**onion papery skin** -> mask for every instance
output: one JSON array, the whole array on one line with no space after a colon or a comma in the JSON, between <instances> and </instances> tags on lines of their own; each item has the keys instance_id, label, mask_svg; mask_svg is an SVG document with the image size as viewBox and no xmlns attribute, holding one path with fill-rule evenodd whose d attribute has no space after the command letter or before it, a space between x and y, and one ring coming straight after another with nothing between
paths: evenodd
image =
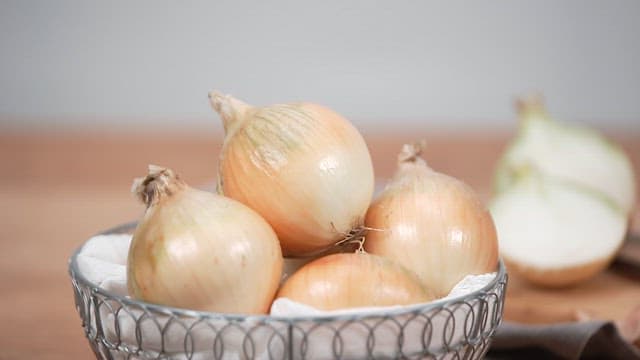
<instances>
[{"instance_id":1,"label":"onion papery skin","mask_svg":"<svg viewBox=\"0 0 640 360\"><path fill-rule=\"evenodd\" d=\"M134 233L130 247L127 268L127 282L130 295L137 299L152 303L188 309L223 313L266 314L277 290L282 275L283 259L277 236L265 220L248 207L232 199L186 186L163 193L149 206Z\"/></svg>"},{"instance_id":2,"label":"onion papery skin","mask_svg":"<svg viewBox=\"0 0 640 360\"><path fill-rule=\"evenodd\" d=\"M368 232L364 246L367 252L391 258L416 273L426 286L434 290L438 298L447 295L454 286L467 275L493 272L498 266L498 246L496 230L490 214L472 189L461 181L430 169L422 159L418 158L413 161L401 162L395 176L376 200L372 203L367 214L365 223L367 227L374 229Z\"/></svg>"},{"instance_id":3,"label":"onion papery skin","mask_svg":"<svg viewBox=\"0 0 640 360\"><path fill-rule=\"evenodd\" d=\"M261 108L251 107L227 96L213 94L212 99L213 107L220 112L225 124L226 133L219 165L219 187L222 193L243 203L255 210L266 219L278 235L284 255L303 256L319 252L345 238L348 233L362 226L366 211L371 201L374 185L373 166L367 146L361 135L346 119L329 109L315 104L307 103L274 105Z\"/></svg>"},{"instance_id":4,"label":"onion papery skin","mask_svg":"<svg viewBox=\"0 0 640 360\"><path fill-rule=\"evenodd\" d=\"M540 267L534 267L514 261L505 256L503 257L506 266L509 272L537 286L551 288L565 288L577 285L586 282L601 272L609 266L614 259L614 255L610 255L581 265L569 265L563 268L557 268L547 269Z\"/></svg>"},{"instance_id":5,"label":"onion papery skin","mask_svg":"<svg viewBox=\"0 0 640 360\"><path fill-rule=\"evenodd\" d=\"M420 281L415 274L389 259L365 253L340 253L322 257L305 265L285 281L278 293L277 298L285 297L300 303L323 310L334 310L350 308L401 305L406 305L426 302L434 299L433 295Z\"/></svg>"}]
</instances>

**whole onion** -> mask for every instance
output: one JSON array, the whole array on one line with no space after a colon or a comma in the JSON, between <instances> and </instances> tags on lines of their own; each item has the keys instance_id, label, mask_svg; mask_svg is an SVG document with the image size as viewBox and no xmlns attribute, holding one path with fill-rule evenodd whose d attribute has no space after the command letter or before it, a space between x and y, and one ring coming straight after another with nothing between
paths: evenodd
<instances>
[{"instance_id":1,"label":"whole onion","mask_svg":"<svg viewBox=\"0 0 640 360\"><path fill-rule=\"evenodd\" d=\"M277 298L284 297L323 310L334 310L348 308L381 306L404 305L426 302L433 299L433 295L420 281L415 274L389 259L365 253L341 253L324 256L305 265L287 279L277 294Z\"/></svg>"},{"instance_id":2,"label":"whole onion","mask_svg":"<svg viewBox=\"0 0 640 360\"><path fill-rule=\"evenodd\" d=\"M397 171L380 196L371 204L366 217L366 226L374 230L368 232L364 246L367 252L387 257L396 261L416 273L426 286L434 290L439 297L445 296L465 275L482 274L495 271L498 260L498 246L495 227L491 216L472 189L461 181L449 176L432 170L419 155L421 150L419 145L405 145L399 157Z\"/></svg>"},{"instance_id":3,"label":"whole onion","mask_svg":"<svg viewBox=\"0 0 640 360\"><path fill-rule=\"evenodd\" d=\"M373 167L368 149L361 135L346 119L326 107L309 103L278 104L264 107L252 107L230 96L212 92L210 98L212 106L221 116L226 133L219 163L219 190L225 195L246 204L264 217L278 234L284 255L305 255L323 250L362 228L365 214L370 203L374 185Z\"/></svg>"},{"instance_id":4,"label":"whole onion","mask_svg":"<svg viewBox=\"0 0 640 360\"><path fill-rule=\"evenodd\" d=\"M267 222L251 209L236 201L222 196L188 187L172 170L150 165L148 177L135 181L133 190L147 206L145 213L135 231L129 251L127 270L127 282L130 295L135 298L153 303L196 310L230 313L267 313L282 275L283 259L276 235Z\"/></svg>"}]
</instances>

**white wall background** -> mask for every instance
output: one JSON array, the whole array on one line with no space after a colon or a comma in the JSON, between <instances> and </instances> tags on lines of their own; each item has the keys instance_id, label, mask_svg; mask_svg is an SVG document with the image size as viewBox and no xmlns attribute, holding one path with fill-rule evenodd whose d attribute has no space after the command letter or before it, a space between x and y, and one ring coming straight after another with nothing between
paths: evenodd
<instances>
[{"instance_id":1,"label":"white wall background","mask_svg":"<svg viewBox=\"0 0 640 360\"><path fill-rule=\"evenodd\" d=\"M513 120L512 98L532 90L542 91L556 116L615 130L640 130L640 1L340 1L73 1L0 1L0 128L51 128L104 127L202 128L217 120L208 107L207 91L216 88L257 104L295 100L311 100L329 106L351 118L360 128L375 129L406 127L445 130L512 128Z\"/></svg>"}]
</instances>

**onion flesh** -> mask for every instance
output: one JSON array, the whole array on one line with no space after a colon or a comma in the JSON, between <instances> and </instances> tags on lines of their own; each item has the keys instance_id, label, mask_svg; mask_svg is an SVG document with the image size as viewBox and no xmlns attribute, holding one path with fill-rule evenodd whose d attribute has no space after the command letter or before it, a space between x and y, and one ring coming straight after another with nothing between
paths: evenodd
<instances>
[{"instance_id":1,"label":"onion flesh","mask_svg":"<svg viewBox=\"0 0 640 360\"><path fill-rule=\"evenodd\" d=\"M520 178L519 181L503 192L492 201L491 210L497 226L500 242L500 251L510 270L533 283L540 285L558 287L576 284L592 277L606 267L622 244L625 235L627 221L624 212L605 196L588 188L546 177L542 174L534 172Z\"/></svg>"}]
</instances>

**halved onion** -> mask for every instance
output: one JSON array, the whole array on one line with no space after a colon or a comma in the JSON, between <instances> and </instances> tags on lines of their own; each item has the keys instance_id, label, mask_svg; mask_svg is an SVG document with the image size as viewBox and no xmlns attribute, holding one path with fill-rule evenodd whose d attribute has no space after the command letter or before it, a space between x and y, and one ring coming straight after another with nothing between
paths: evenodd
<instances>
[{"instance_id":1,"label":"halved onion","mask_svg":"<svg viewBox=\"0 0 640 360\"><path fill-rule=\"evenodd\" d=\"M557 287L575 284L588 279L607 267L622 244L626 232L627 220L625 213L607 197L591 189L568 182L558 180L531 170L527 175L521 175L518 181L503 192L492 201L491 209L498 231L501 255L505 260L509 270L536 284Z\"/></svg>"}]
</instances>

